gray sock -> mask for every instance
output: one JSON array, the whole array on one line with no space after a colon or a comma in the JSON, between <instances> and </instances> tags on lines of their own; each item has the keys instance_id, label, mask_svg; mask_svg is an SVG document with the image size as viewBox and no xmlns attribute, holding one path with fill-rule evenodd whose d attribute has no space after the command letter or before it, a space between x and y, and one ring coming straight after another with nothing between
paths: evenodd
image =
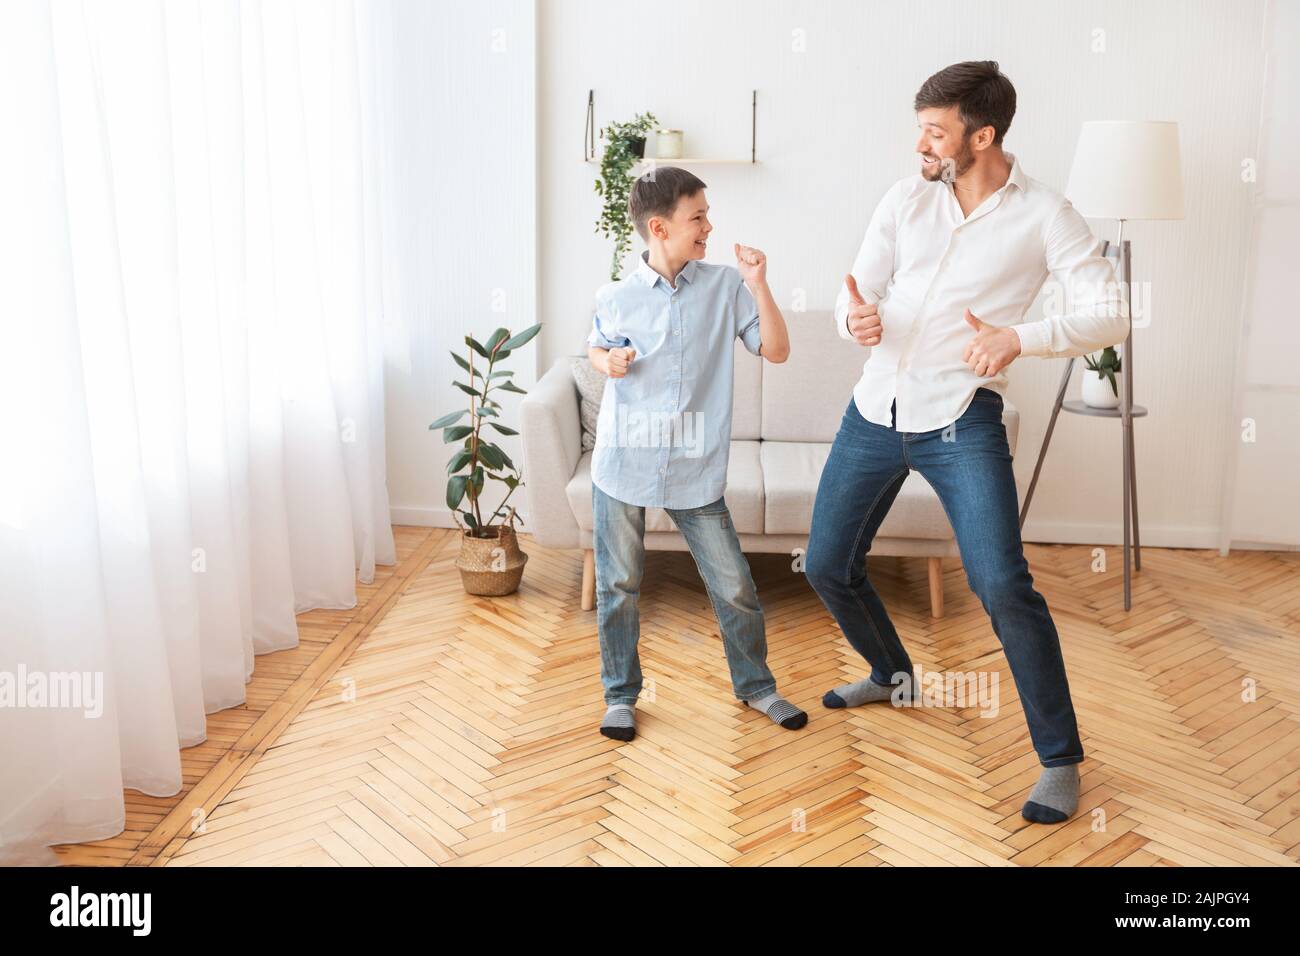
<instances>
[{"instance_id":1,"label":"gray sock","mask_svg":"<svg viewBox=\"0 0 1300 956\"><path fill-rule=\"evenodd\" d=\"M776 723L787 729L799 729L807 724L807 714L783 698L778 692L775 691L764 697L743 702L748 706L758 710L766 715Z\"/></svg>"},{"instance_id":2,"label":"gray sock","mask_svg":"<svg viewBox=\"0 0 1300 956\"><path fill-rule=\"evenodd\" d=\"M607 737L622 741L629 741L635 737L635 718L633 705L623 704L614 704L609 706L600 726L600 732Z\"/></svg>"},{"instance_id":3,"label":"gray sock","mask_svg":"<svg viewBox=\"0 0 1300 956\"><path fill-rule=\"evenodd\" d=\"M894 690L893 686L878 684L869 676L857 682L840 686L826 693L823 698L823 705L830 708L852 707L871 702L889 700Z\"/></svg>"},{"instance_id":4,"label":"gray sock","mask_svg":"<svg viewBox=\"0 0 1300 956\"><path fill-rule=\"evenodd\" d=\"M1077 809L1080 782L1077 763L1063 766L1045 767L1022 810L1022 816L1031 822L1048 823L1060 823L1070 818Z\"/></svg>"}]
</instances>

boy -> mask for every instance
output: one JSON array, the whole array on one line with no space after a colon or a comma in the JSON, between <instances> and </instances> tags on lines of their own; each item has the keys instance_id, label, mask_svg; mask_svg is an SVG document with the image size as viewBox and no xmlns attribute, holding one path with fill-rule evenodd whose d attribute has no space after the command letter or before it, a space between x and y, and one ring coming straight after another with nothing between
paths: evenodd
<instances>
[{"instance_id":1,"label":"boy","mask_svg":"<svg viewBox=\"0 0 1300 956\"><path fill-rule=\"evenodd\" d=\"M808 715L780 697L767 663L764 616L723 495L729 453L734 339L739 336L749 351L773 362L784 362L790 350L786 326L765 279L765 257L759 250L735 245L738 267L703 264L710 226L703 181L680 168L659 167L636 180L629 196L629 215L648 247L632 276L606 285L597 292L589 355L592 364L610 377L602 399L592 464L595 566L602 681L607 710L599 731L618 741L635 737L635 703L643 686L637 649L639 637L638 598L644 560L645 507L663 507L686 539L717 614L735 696L788 730L804 727Z\"/></svg>"}]
</instances>

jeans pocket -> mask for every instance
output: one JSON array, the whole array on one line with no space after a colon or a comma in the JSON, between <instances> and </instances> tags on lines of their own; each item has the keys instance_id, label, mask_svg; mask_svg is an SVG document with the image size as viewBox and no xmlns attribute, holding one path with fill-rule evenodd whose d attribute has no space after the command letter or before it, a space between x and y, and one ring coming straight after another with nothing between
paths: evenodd
<instances>
[{"instance_id":1,"label":"jeans pocket","mask_svg":"<svg viewBox=\"0 0 1300 956\"><path fill-rule=\"evenodd\" d=\"M723 500L719 498L719 501L703 506L695 512L695 516L700 518L715 519L720 520L721 526L724 529L730 526L730 514L728 508Z\"/></svg>"},{"instance_id":2,"label":"jeans pocket","mask_svg":"<svg viewBox=\"0 0 1300 956\"><path fill-rule=\"evenodd\" d=\"M730 525L730 519L729 510L725 510L702 511L697 514L697 517L719 521L721 527L726 530Z\"/></svg>"}]
</instances>

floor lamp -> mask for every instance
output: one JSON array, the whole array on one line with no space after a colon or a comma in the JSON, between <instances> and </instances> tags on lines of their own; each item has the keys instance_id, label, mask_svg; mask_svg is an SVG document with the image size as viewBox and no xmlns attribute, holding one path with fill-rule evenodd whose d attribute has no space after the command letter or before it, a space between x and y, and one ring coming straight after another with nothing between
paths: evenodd
<instances>
[{"instance_id":1,"label":"floor lamp","mask_svg":"<svg viewBox=\"0 0 1300 956\"><path fill-rule=\"evenodd\" d=\"M1130 303L1131 261L1130 242L1124 238L1124 223L1129 220L1159 220L1184 218L1183 191L1177 123L1161 121L1089 121L1082 126L1065 195L1084 217L1117 220L1118 273L1123 300ZM1120 351L1122 369L1119 379L1119 408L1109 409L1094 408L1080 401L1063 401L1075 360L1069 359L1062 377L1044 439L1020 515L1022 530L1059 413L1063 410L1071 413L1121 419L1123 442L1123 585L1125 610L1131 609L1130 539L1133 568L1141 570L1140 538L1137 506L1133 419L1147 415L1147 409L1133 403L1133 371L1132 326L1130 311L1130 328Z\"/></svg>"}]
</instances>

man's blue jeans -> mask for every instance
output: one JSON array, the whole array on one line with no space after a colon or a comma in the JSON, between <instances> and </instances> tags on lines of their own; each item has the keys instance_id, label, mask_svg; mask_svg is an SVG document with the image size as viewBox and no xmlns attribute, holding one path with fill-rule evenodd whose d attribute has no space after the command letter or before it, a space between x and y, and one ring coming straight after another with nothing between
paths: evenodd
<instances>
[{"instance_id":1,"label":"man's blue jeans","mask_svg":"<svg viewBox=\"0 0 1300 956\"><path fill-rule=\"evenodd\" d=\"M718 621L735 694L738 700L756 700L773 692L777 684L766 663L765 621L748 564L741 549L724 498L701 507L683 510L665 509L685 539L704 582ZM645 508L614 499L593 484L594 552L598 630L601 655L601 676L606 704L634 704L642 689L642 675L637 647L640 633L638 603L644 563Z\"/></svg>"},{"instance_id":2,"label":"man's blue jeans","mask_svg":"<svg viewBox=\"0 0 1300 956\"><path fill-rule=\"evenodd\" d=\"M981 602L1004 649L1024 711L1033 745L1043 767L1079 763L1084 757L1056 629L1044 598L1034 589L1019 533L1017 493L1002 416L1003 401L995 391L979 388L965 413L948 428L916 433L899 432L865 420L851 398L820 479L805 565L808 579L852 645L872 665L871 678L881 684L897 684L896 674L914 675L913 666L878 595L866 577L865 558L876 533L910 470L918 470L934 489L953 527L969 584Z\"/></svg>"}]
</instances>

